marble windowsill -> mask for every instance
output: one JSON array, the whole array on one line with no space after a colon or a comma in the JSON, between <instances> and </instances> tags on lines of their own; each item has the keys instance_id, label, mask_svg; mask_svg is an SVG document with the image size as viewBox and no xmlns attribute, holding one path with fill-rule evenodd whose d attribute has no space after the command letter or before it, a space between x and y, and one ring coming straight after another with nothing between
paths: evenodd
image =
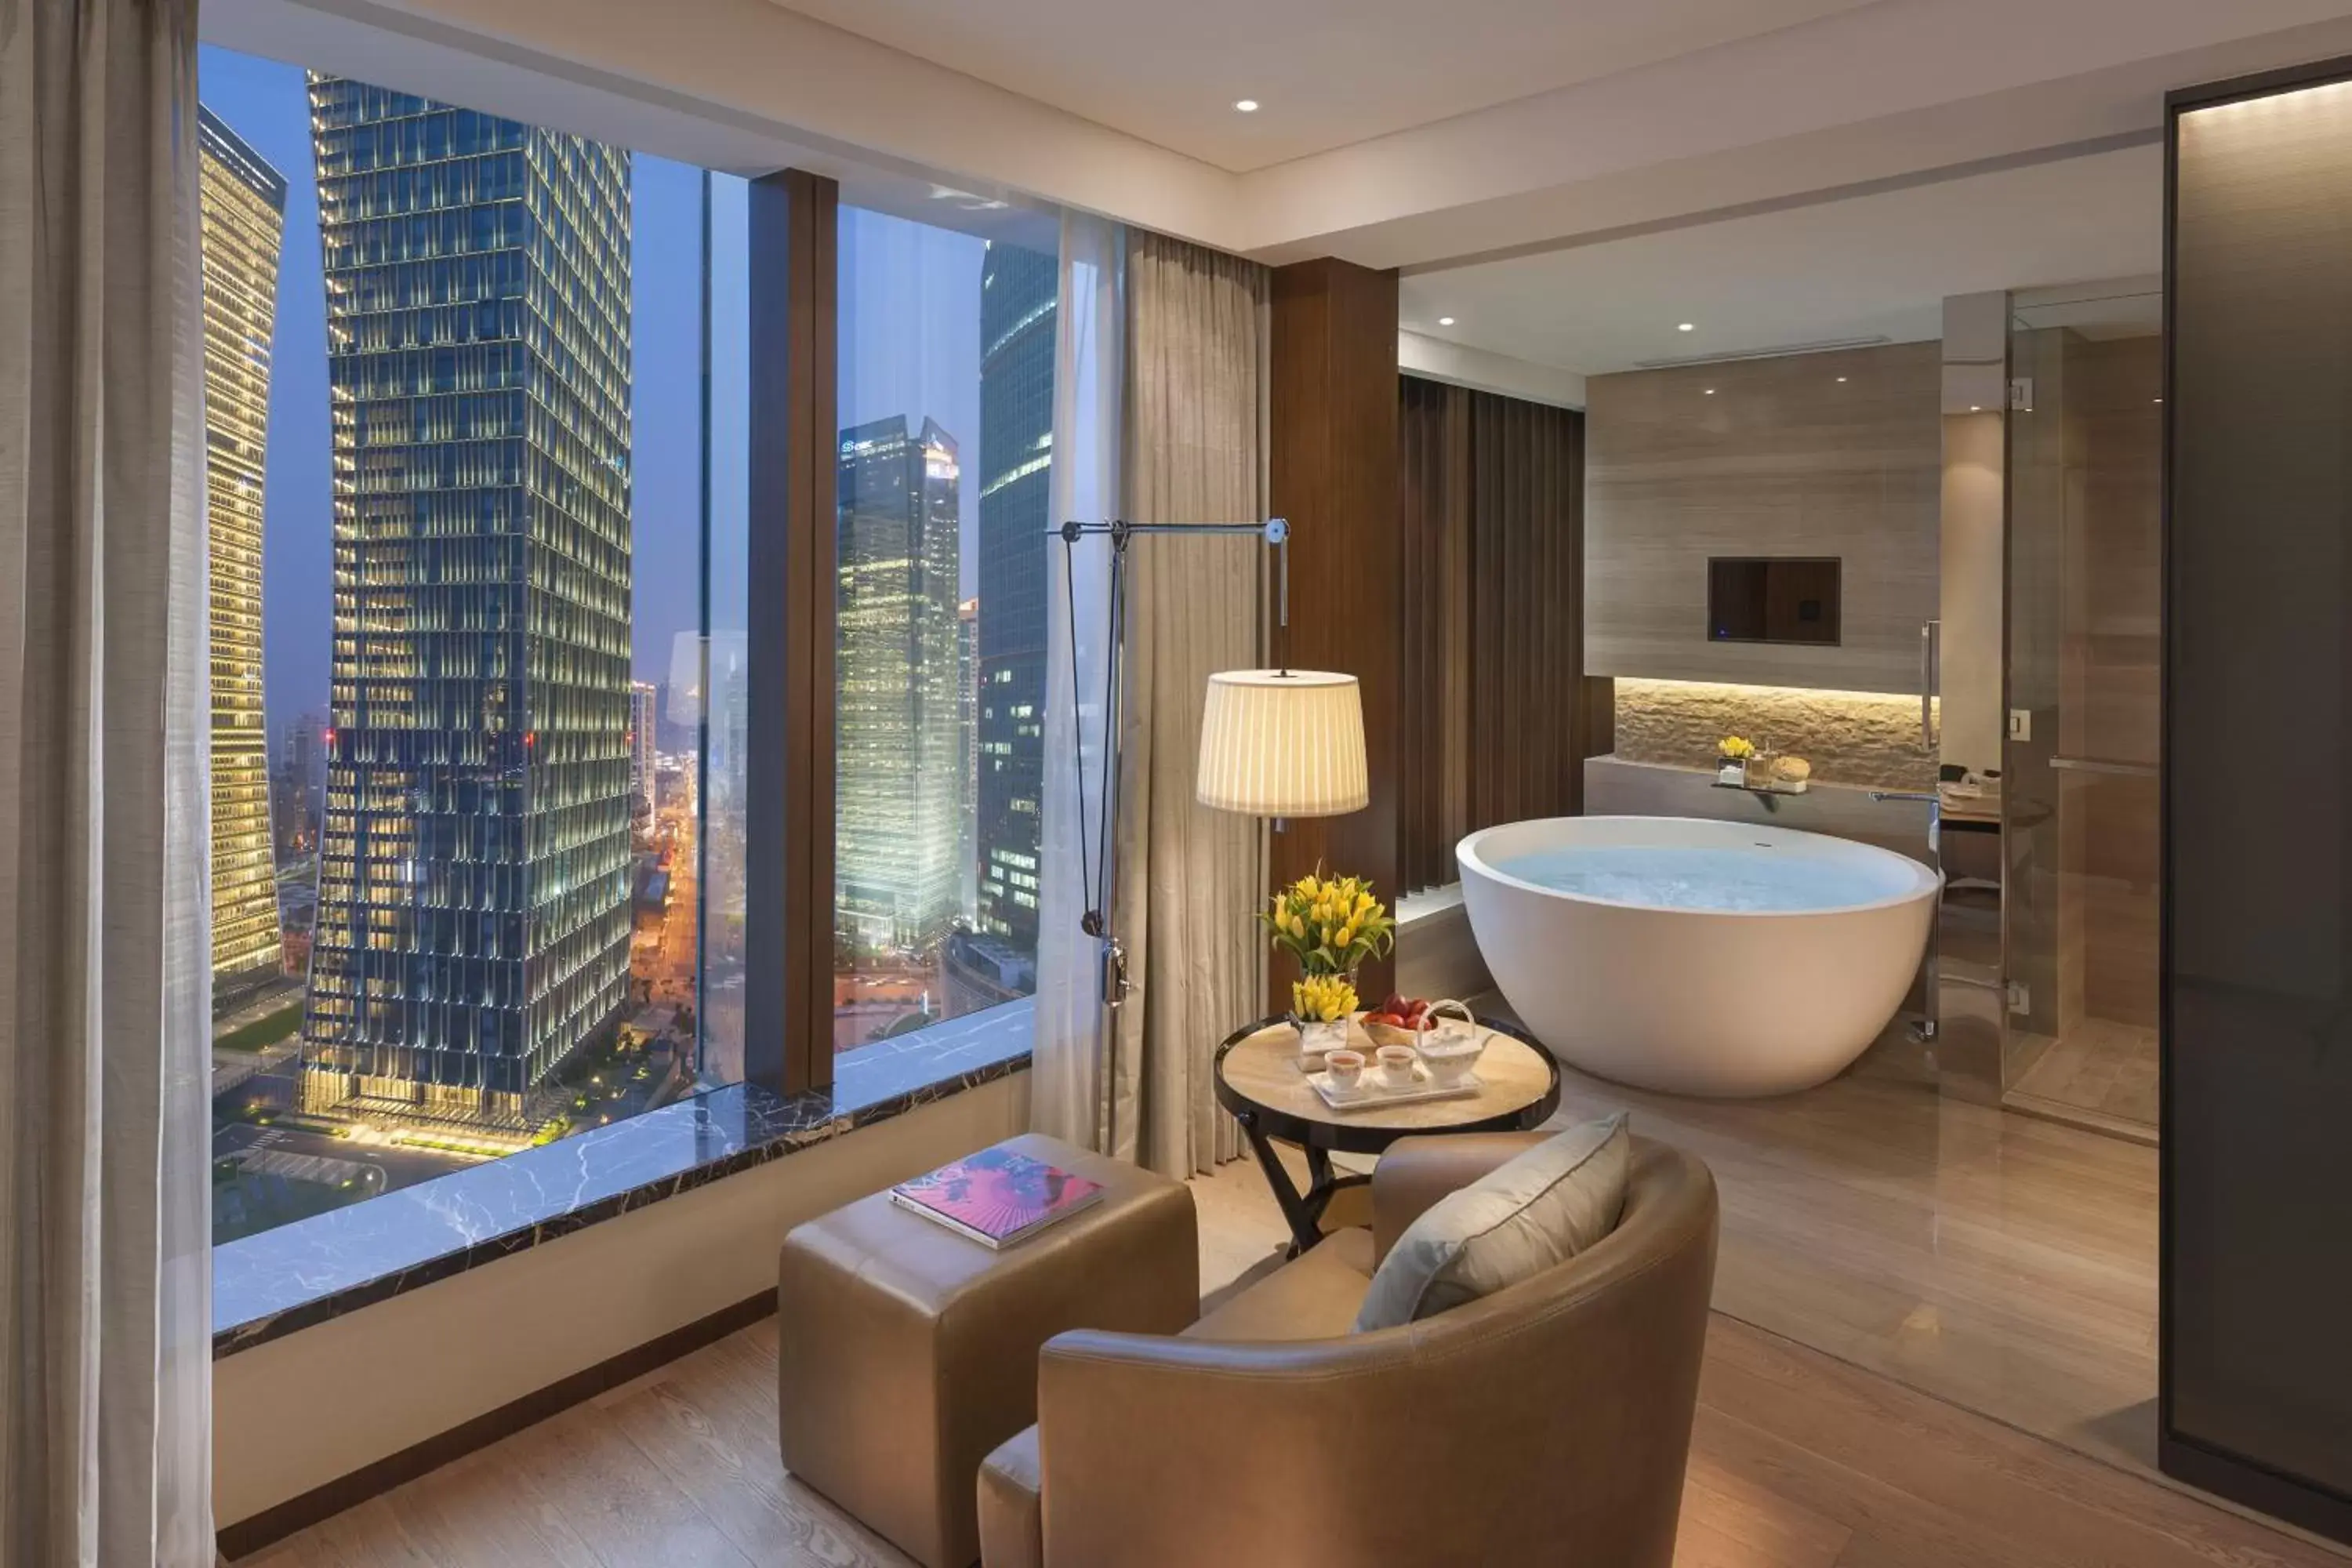
<instances>
[{"instance_id":1,"label":"marble windowsill","mask_svg":"<svg viewBox=\"0 0 2352 1568\"><path fill-rule=\"evenodd\" d=\"M223 1245L214 1254L214 1352L216 1360L598 1223L1019 1070L1028 1064L1034 1007L1025 1000L841 1054L832 1089L784 1098L749 1085L709 1090L639 1116Z\"/></svg>"}]
</instances>

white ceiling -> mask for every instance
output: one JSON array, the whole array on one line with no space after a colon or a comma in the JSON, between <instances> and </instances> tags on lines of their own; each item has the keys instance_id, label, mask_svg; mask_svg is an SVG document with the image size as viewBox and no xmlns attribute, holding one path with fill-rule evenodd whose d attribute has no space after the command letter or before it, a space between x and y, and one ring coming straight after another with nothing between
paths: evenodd
<instances>
[{"instance_id":1,"label":"white ceiling","mask_svg":"<svg viewBox=\"0 0 2352 1568\"><path fill-rule=\"evenodd\" d=\"M1245 172L1868 5L1874 0L1459 0L1442 5L1422 0L776 0L796 12L1233 172ZM1261 102L1256 113L1236 113L1232 103L1246 97Z\"/></svg>"},{"instance_id":2,"label":"white ceiling","mask_svg":"<svg viewBox=\"0 0 2352 1568\"><path fill-rule=\"evenodd\" d=\"M1418 273L1402 279L1401 313L1405 330L1589 375L1629 369L1644 362L1729 354L1844 339L1928 340L1939 336L1944 296L2149 274L2161 267L2162 151L2149 144L1501 260Z\"/></svg>"},{"instance_id":3,"label":"white ceiling","mask_svg":"<svg viewBox=\"0 0 2352 1568\"><path fill-rule=\"evenodd\" d=\"M1276 264L1329 255L1372 268L1429 268L1543 246L1573 268L1572 247L1832 195L2130 145L2159 132L2166 89L2352 51L2352 0L1462 0L1449 6L1407 0L205 0L204 37L743 174L793 165L836 175L864 201L878 178L918 211L1004 201L1007 213L1092 212ZM2086 268L2088 215L2059 206L2021 237L2022 254L1990 287ZM1801 269L1792 297L1767 306L1786 317L1861 312ZM1623 356L1601 321L1578 337L1558 323L1554 348L1594 359ZM1943 273L1989 249L1946 213L1954 247L1918 247ZM1237 173L1209 159L1241 164L1318 145L1326 149ZM1234 115L1229 100L1245 91L1266 104L1257 116Z\"/></svg>"}]
</instances>

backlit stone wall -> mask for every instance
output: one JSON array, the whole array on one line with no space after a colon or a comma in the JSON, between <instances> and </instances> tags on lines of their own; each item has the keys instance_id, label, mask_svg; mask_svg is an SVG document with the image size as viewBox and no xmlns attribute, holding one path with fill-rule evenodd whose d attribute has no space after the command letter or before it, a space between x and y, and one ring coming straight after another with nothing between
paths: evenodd
<instances>
[{"instance_id":1,"label":"backlit stone wall","mask_svg":"<svg viewBox=\"0 0 2352 1568\"><path fill-rule=\"evenodd\" d=\"M1717 741L1732 733L1810 761L1815 781L1883 788L1927 789L1935 784L1937 757L1921 748L1917 697L1814 689L1619 678L1615 683L1615 755L1624 761L1695 767L1715 766Z\"/></svg>"}]
</instances>

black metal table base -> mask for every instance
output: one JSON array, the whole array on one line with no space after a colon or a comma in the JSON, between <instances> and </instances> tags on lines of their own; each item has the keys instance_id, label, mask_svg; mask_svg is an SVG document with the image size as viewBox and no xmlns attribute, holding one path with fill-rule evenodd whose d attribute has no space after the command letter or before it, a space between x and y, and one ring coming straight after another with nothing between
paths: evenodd
<instances>
[{"instance_id":1,"label":"black metal table base","mask_svg":"<svg viewBox=\"0 0 2352 1568\"><path fill-rule=\"evenodd\" d=\"M1369 1184L1370 1176L1336 1173L1328 1151L1307 1144L1303 1149L1310 1177L1308 1188L1302 1194L1271 1142L1256 1124L1258 1118L1246 1112L1236 1117L1294 1237L1285 1256L1293 1259L1325 1238L1320 1221L1334 1195L1341 1189Z\"/></svg>"}]
</instances>

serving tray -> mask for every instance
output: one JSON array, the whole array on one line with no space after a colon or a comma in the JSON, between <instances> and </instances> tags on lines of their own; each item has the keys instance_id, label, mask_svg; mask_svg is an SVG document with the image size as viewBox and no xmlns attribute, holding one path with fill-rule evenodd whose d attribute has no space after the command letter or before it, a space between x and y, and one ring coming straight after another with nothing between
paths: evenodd
<instances>
[{"instance_id":1,"label":"serving tray","mask_svg":"<svg viewBox=\"0 0 2352 1568\"><path fill-rule=\"evenodd\" d=\"M1327 1106L1339 1112L1358 1111L1475 1096L1486 1087L1474 1069L1451 1085L1436 1086L1426 1065L1416 1062L1414 1085L1393 1089L1379 1080L1370 1063L1355 1087L1343 1089L1332 1082L1328 1070L1306 1073L1306 1079Z\"/></svg>"}]
</instances>

